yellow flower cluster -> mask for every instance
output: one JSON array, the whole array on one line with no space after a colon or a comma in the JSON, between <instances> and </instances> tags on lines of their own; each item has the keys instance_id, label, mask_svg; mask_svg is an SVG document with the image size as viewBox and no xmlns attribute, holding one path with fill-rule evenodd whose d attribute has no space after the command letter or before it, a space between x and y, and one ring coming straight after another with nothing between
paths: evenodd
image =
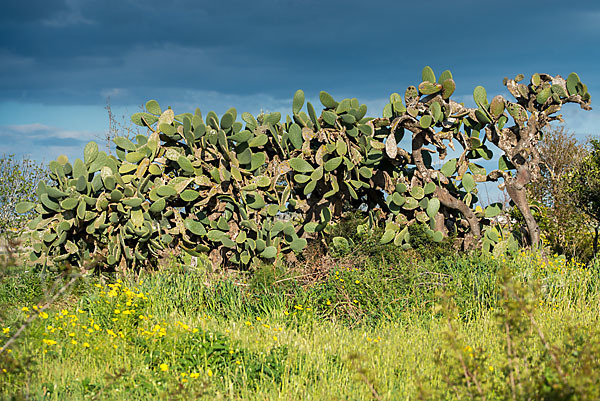
<instances>
[{"instance_id":1,"label":"yellow flower cluster","mask_svg":"<svg viewBox=\"0 0 600 401\"><path fill-rule=\"evenodd\" d=\"M152 316L145 316L137 313L137 308L143 306L138 303L148 301L148 296L137 288L131 289L123 285L120 279L116 283L107 285L95 284L99 291L100 300L95 302L99 303L103 302L114 305L113 312L115 317L111 319L115 327L102 327L101 323L96 318L80 308L76 308L72 311L65 309L50 314L37 305L25 306L19 309L26 319L33 310L40 319L49 321L44 326L43 338L41 343L46 353L48 347L68 347L77 346L86 349L92 348L92 339L100 336L98 343L102 343L107 337L113 348L117 349L121 344L117 340L123 341L131 325L123 324L126 319L133 317L143 320L148 320ZM4 334L8 334L11 328L4 328ZM98 349L97 345L94 349Z\"/></svg>"},{"instance_id":2,"label":"yellow flower cluster","mask_svg":"<svg viewBox=\"0 0 600 401\"><path fill-rule=\"evenodd\" d=\"M367 342L373 343L377 343L381 341L382 340L380 336L375 337L377 338L372 338L368 336L366 338Z\"/></svg>"},{"instance_id":3,"label":"yellow flower cluster","mask_svg":"<svg viewBox=\"0 0 600 401\"><path fill-rule=\"evenodd\" d=\"M40 319L41 338L37 346L43 354L56 350L62 353L93 356L102 353L111 348L120 349L124 352L139 351L140 344L150 347L161 347L175 341L181 341L200 332L203 326L195 327L188 322L180 320L172 323L157 319L148 312L152 297L150 293L146 293L134 286L130 287L120 281L109 285L95 284L95 293L83 303L71 308L59 310L50 309L42 311L41 306L31 305L20 308L20 314L25 315L35 312ZM175 374L183 382L201 377L208 378L216 374L213 367L180 370L166 360L160 362L153 370L159 373ZM247 321L245 326L262 331L267 339L278 342L282 327L275 327L259 316L255 316L256 322ZM236 365L244 365L238 349L231 347L228 351ZM213 333L201 331L210 342L215 338ZM11 331L11 327L3 327L3 333L8 336ZM211 320L210 316L203 315L199 321ZM312 310L297 304L299 311ZM231 333L231 329L224 332Z\"/></svg>"}]
</instances>

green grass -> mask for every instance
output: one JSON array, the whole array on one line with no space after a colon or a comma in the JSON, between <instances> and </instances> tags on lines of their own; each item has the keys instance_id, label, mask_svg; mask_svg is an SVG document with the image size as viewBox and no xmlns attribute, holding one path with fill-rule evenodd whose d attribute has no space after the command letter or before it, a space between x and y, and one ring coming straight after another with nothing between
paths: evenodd
<instances>
[{"instance_id":1,"label":"green grass","mask_svg":"<svg viewBox=\"0 0 600 401\"><path fill-rule=\"evenodd\" d=\"M316 274L311 268L262 266L251 276L240 273L216 274L205 269L174 265L171 269L134 278L85 278L28 327L8 353L0 354L0 399L88 400L97 399L124 400L170 399L315 400L512 399L596 399L599 395L600 339L598 335L600 270L597 265L585 268L557 257L545 259L534 253L522 253L503 261L480 255L444 257L427 261L404 258L331 261ZM13 269L4 276L0 288L0 326L11 335L51 289L53 280Z\"/></svg>"}]
</instances>

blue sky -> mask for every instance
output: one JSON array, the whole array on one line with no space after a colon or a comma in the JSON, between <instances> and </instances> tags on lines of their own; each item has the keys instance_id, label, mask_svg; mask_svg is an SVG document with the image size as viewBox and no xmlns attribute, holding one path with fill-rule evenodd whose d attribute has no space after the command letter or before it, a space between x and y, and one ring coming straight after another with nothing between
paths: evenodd
<instances>
[{"instance_id":1,"label":"blue sky","mask_svg":"<svg viewBox=\"0 0 600 401\"><path fill-rule=\"evenodd\" d=\"M230 107L256 114L261 110L290 113L293 93L302 88L313 104L318 104L318 92L325 89L337 98L355 97L369 106L368 116L380 116L389 94L404 91L408 85L419 84L422 66L429 65L438 73L450 68L458 85L454 97L471 105L473 87L483 84L491 96L499 93L511 97L502 85L502 77L541 72L566 76L576 70L591 92L593 110L587 113L573 106L563 109L567 128L581 138L599 134L600 116L594 101L600 94L600 3L592 1L410 1L253 0L249 1L61 0L4 2L0 23L0 153L16 153L47 162L64 153L71 158L80 157L86 141L95 140L100 143L109 126L105 105L108 96L118 121L136 112L148 99L157 99L163 107L170 105L179 113L200 109L221 114Z\"/></svg>"}]
</instances>

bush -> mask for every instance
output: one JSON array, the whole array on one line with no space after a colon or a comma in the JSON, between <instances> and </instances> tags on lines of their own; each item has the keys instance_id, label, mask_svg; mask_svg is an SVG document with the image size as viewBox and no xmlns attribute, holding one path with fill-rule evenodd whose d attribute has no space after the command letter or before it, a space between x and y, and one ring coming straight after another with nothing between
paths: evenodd
<instances>
[{"instance_id":1,"label":"bush","mask_svg":"<svg viewBox=\"0 0 600 401\"><path fill-rule=\"evenodd\" d=\"M15 211L15 205L22 201L34 201L36 197L35 194L35 189L38 183L47 179L47 172L41 165L26 157L19 159L13 155L3 155L0 160L0 235L4 235L9 232L22 229L26 221L30 218L30 214L19 215Z\"/></svg>"},{"instance_id":2,"label":"bush","mask_svg":"<svg viewBox=\"0 0 600 401\"><path fill-rule=\"evenodd\" d=\"M114 137L116 158L101 151L93 141L86 145L83 158L70 162L64 154L50 164L52 184L38 186L39 204L20 202L18 210L25 212L34 209L39 213L30 226L41 240L30 259L52 270L66 264L82 267L86 259L104 260L111 270L156 267L165 253L183 250L194 256L209 254L213 266L232 265L245 268L262 261L272 262L301 252L312 239L322 240L329 223L338 221L345 207L368 212L368 228L384 227L379 243L411 248L408 226L418 222L431 225L424 232L439 242L449 232L461 239L465 249L482 245L487 252L501 240L488 224L502 211L498 203L479 211L471 206L477 204L477 182L503 180L508 192L524 215L531 244L539 243L539 228L531 214L524 187L538 171L537 150L529 145L565 103L577 103L584 109L589 109L590 94L574 72L567 80L545 74L533 74L531 86L517 85L524 75L503 81L518 103L496 96L490 105L485 89L478 85L473 93L478 109L467 108L449 99L456 87L449 70L442 72L437 83L433 69L424 67L419 85L407 87L404 99L393 92L381 118L366 117L367 106L350 97L339 102L324 91L319 96L324 107L319 117L312 104L306 103L304 93L298 89L292 101L292 116L283 119L279 112L255 116L242 112L240 122L234 107L220 117L212 111L203 116L200 110L176 115L172 108L163 109L154 99L146 103L146 111L132 115L132 122L149 129L148 136L138 135L133 139ZM455 138L464 150L461 157L448 159L443 165L433 164L432 152L444 160L447 140ZM492 144L501 151L500 168L488 173L478 162L494 157ZM335 246L342 253L350 250L352 243L337 238ZM410 151L399 147L406 131L412 134ZM488 143L482 143L482 133L487 132ZM556 93L548 97L551 83Z\"/></svg>"},{"instance_id":3,"label":"bush","mask_svg":"<svg viewBox=\"0 0 600 401\"><path fill-rule=\"evenodd\" d=\"M543 136L538 146L542 163L539 177L528 186L528 193L531 199L533 214L540 228L543 243L553 253L563 254L570 258L586 261L590 260L593 255L591 230L582 230L582 226L591 228L592 219L585 213L581 213L582 208L576 204L577 196L570 189L569 174L575 170L589 153L584 144L579 142L572 133L568 133L564 127L544 130ZM523 223L523 216L516 210L515 216ZM584 171L588 172L587 167Z\"/></svg>"}]
</instances>

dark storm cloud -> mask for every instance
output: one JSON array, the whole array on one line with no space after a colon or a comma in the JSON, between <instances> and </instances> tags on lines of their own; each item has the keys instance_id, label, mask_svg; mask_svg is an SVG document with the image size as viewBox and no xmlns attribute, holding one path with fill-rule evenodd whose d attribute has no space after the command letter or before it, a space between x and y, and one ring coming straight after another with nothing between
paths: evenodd
<instances>
[{"instance_id":1,"label":"dark storm cloud","mask_svg":"<svg viewBox=\"0 0 600 401\"><path fill-rule=\"evenodd\" d=\"M518 2L502 2L497 5L472 1L403 3L399 2L262 0L254 1L104 1L65 0L37 2L10 2L0 18L0 100L69 104L99 104L109 93L116 93L112 101L126 104L185 90L244 95L264 93L278 98L289 97L298 88L315 93L323 89L349 96L385 97L392 91L401 91L418 80L423 65L430 64L438 71L451 67L459 84L465 83L467 93L477 83L501 86L501 77L550 64L568 72L577 68L585 78L586 67L593 71L597 56L580 48L596 42L598 31L577 34L583 23L575 26L572 19L595 10L583 7L575 11L572 4L549 0L541 7ZM553 31L551 22L556 20L573 25L569 38Z\"/></svg>"}]
</instances>

